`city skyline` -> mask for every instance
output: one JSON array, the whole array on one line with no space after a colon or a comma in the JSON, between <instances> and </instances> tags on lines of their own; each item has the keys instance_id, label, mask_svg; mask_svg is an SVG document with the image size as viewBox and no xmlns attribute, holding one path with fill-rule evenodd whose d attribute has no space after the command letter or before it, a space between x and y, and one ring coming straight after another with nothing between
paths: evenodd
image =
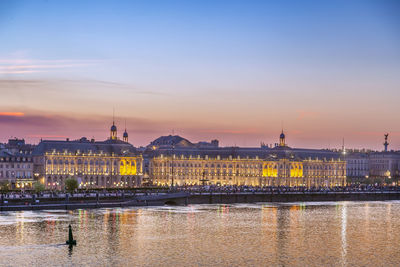
<instances>
[{"instance_id":1,"label":"city skyline","mask_svg":"<svg viewBox=\"0 0 400 267\"><path fill-rule=\"evenodd\" d=\"M4 140L0 140L0 143L6 143L10 140L25 140L29 143L36 145L40 143L43 140L66 141L64 140L78 141L82 138L91 139L97 141L109 140L111 138L109 130L107 135L104 137L97 138L93 135L90 136L80 135L79 134L70 136L64 135L31 135L27 138L14 135ZM150 145L154 141L160 137L173 136L179 136L186 139L194 144L200 142L206 142L214 140L218 140L222 147L241 147L235 143L232 145L227 144L222 140L216 138L202 139L193 139L187 136L181 134L172 129L171 133L167 133L156 136L148 142L144 144L136 144L129 139L128 143L130 143L137 147L145 147ZM317 149L330 149L334 150L339 149L354 150L389 151L400 151L399 149L395 149L390 146L391 142L387 143L387 139L390 134L388 133L383 135L385 143L382 143L382 147L376 149L365 147L360 148L354 147L347 147L344 137L341 144L337 146L317 147L319 146L308 146L308 148ZM275 136L261 141L256 145L241 146L244 147L254 147L267 146L271 148L278 146L279 144L278 132ZM117 130L114 137L118 140L123 140L126 142L124 138L126 132L131 138L132 135L126 126L126 119L125 122L125 127L121 129L116 122L115 116L113 119L111 126L115 126ZM305 148L307 147L296 146L296 144L288 145L288 147L296 148ZM287 136L287 132L282 128L279 134L283 133ZM23 117L23 114L16 114L15 117ZM39 138L38 142L32 142L31 140L37 139ZM108 132L103 130L98 131L101 132ZM388 148L384 147L386 143ZM147 136L150 138L153 136Z\"/></svg>"},{"instance_id":2,"label":"city skyline","mask_svg":"<svg viewBox=\"0 0 400 267\"><path fill-rule=\"evenodd\" d=\"M260 142L275 143L281 129L286 131L289 147L340 148L344 137L346 147L382 150L384 133L389 133L389 149L400 150L400 127L397 110L400 61L397 11L400 6L394 1L340 1L325 3L314 1L279 3L256 1L246 3L237 1L193 2L120 2L116 4L103 1L93 2L70 1L64 3L29 1L3 1L0 5L0 38L8 41L0 43L0 141L4 142L11 137L25 138L29 142L38 143L40 139L77 139L83 136L103 140L107 138L112 119L112 109L116 109L116 123L121 137L126 123L130 142L136 146L143 146L161 135L176 134L193 141L219 139L222 146L259 146Z\"/></svg>"}]
</instances>

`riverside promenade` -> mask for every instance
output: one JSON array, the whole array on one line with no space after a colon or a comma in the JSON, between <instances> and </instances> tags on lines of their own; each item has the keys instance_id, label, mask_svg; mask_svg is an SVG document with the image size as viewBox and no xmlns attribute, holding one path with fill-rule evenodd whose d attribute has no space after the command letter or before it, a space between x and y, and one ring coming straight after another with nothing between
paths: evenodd
<instances>
[{"instance_id":1,"label":"riverside promenade","mask_svg":"<svg viewBox=\"0 0 400 267\"><path fill-rule=\"evenodd\" d=\"M68 194L61 194L56 197L50 195L39 197L35 195L18 198L9 198L2 196L0 206L0 211L39 210L66 210L96 208L108 208L119 207L142 206L179 205L202 204L223 204L269 202L314 202L337 201L377 201L400 200L400 191L351 192L238 192L234 193L230 192L184 192L155 193L146 193L134 194L130 193L86 194L76 194L71 196Z\"/></svg>"}]
</instances>

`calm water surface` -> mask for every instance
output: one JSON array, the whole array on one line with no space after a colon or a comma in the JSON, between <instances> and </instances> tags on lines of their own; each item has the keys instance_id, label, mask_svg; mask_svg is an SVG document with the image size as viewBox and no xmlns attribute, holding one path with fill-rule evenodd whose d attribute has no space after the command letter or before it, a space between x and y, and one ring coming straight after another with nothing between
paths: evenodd
<instances>
[{"instance_id":1,"label":"calm water surface","mask_svg":"<svg viewBox=\"0 0 400 267\"><path fill-rule=\"evenodd\" d=\"M0 213L0 266L76 266L80 265L101 266L400 266L400 202L333 202L327 203L254 204L218 205L195 205L184 207L158 207L64 211L16 212ZM71 250L63 244L67 238L68 223L72 225L78 245Z\"/></svg>"}]
</instances>

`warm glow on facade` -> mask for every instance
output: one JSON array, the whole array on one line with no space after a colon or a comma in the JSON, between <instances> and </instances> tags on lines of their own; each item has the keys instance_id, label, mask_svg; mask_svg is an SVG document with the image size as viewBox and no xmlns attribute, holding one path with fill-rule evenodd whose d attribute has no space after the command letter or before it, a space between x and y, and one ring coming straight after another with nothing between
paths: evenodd
<instances>
[{"instance_id":1,"label":"warm glow on facade","mask_svg":"<svg viewBox=\"0 0 400 267\"><path fill-rule=\"evenodd\" d=\"M136 158L135 158L129 157L131 158L125 158L121 159L119 164L120 166L120 174L123 175L136 175L137 173L136 162Z\"/></svg>"},{"instance_id":2,"label":"warm glow on facade","mask_svg":"<svg viewBox=\"0 0 400 267\"><path fill-rule=\"evenodd\" d=\"M113 187L117 185L125 187L130 187L139 184L139 177L136 175L141 175L142 169L139 167L139 171L136 166L143 166L142 165L142 156L120 157L115 155L101 154L83 154L61 153L46 153L44 159L45 182L43 183L48 187L61 189L64 185L65 179L69 178L73 178L77 179L81 187L98 187L102 188Z\"/></svg>"},{"instance_id":3,"label":"warm glow on facade","mask_svg":"<svg viewBox=\"0 0 400 267\"><path fill-rule=\"evenodd\" d=\"M188 157L162 156L151 159L150 166L150 175L153 179L153 182L158 185L170 185L173 177L175 185L199 185L203 184L224 185L278 186L291 186L324 187L341 186L345 185L346 180L345 167L345 162L340 160L306 160L302 162L297 161L293 162L287 159L279 159L275 161L268 161L257 158L233 158L231 157L223 159L219 157L213 158Z\"/></svg>"}]
</instances>

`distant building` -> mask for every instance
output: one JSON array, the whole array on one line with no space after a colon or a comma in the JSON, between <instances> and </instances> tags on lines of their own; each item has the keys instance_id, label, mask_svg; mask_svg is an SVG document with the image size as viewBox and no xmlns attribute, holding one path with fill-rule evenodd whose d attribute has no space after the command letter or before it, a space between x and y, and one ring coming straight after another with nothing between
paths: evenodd
<instances>
[{"instance_id":1,"label":"distant building","mask_svg":"<svg viewBox=\"0 0 400 267\"><path fill-rule=\"evenodd\" d=\"M150 143L147 147L148 148L155 150L155 149L176 148L218 148L219 146L219 141L215 139L210 142L208 142L202 141L197 143L193 143L188 140L177 135L171 135L167 136L162 136L156 139Z\"/></svg>"},{"instance_id":2,"label":"distant building","mask_svg":"<svg viewBox=\"0 0 400 267\"><path fill-rule=\"evenodd\" d=\"M354 152L352 153L347 153L345 157L346 163L347 172L347 177L353 180L354 181L361 181L366 178L368 178L370 169L369 166L369 154L367 153Z\"/></svg>"},{"instance_id":3,"label":"distant building","mask_svg":"<svg viewBox=\"0 0 400 267\"><path fill-rule=\"evenodd\" d=\"M369 157L369 170L370 168L369 175L370 177L383 178L400 178L400 153L392 151L390 152L379 152L371 153Z\"/></svg>"},{"instance_id":4,"label":"distant building","mask_svg":"<svg viewBox=\"0 0 400 267\"><path fill-rule=\"evenodd\" d=\"M161 137L150 143L146 152L149 162L149 177L154 185L199 185L203 184L218 185L241 185L264 186L291 186L324 187L343 186L346 182L346 162L341 158L341 154L327 150L297 149L288 147L285 141L285 135L282 130L277 146L273 148L265 146L258 148L219 147L197 146L186 139L178 136L167 136Z\"/></svg>"},{"instance_id":5,"label":"distant building","mask_svg":"<svg viewBox=\"0 0 400 267\"><path fill-rule=\"evenodd\" d=\"M389 147L388 139L389 133L384 134L384 144L383 142L384 150L381 152L376 152L370 153L369 158L369 176L373 178L396 178L396 179L400 178L400 152L388 151L388 145Z\"/></svg>"},{"instance_id":6,"label":"distant building","mask_svg":"<svg viewBox=\"0 0 400 267\"><path fill-rule=\"evenodd\" d=\"M0 181L5 181L9 183L11 188L31 188L34 181L33 172L32 151L34 146L30 145L26 145L24 139L10 139L7 144L4 144L0 150Z\"/></svg>"},{"instance_id":7,"label":"distant building","mask_svg":"<svg viewBox=\"0 0 400 267\"><path fill-rule=\"evenodd\" d=\"M44 140L40 142L33 152L34 162L34 176L49 189L64 189L65 179L72 178L77 180L80 188L122 188L140 186L143 173L142 168L143 159L141 154L132 145L128 143L128 135L126 129L123 138L124 141L118 139L117 134L117 128L113 122L110 132L110 137L108 140L99 142L93 139L89 140L84 137L78 140L70 141L68 138L66 141Z\"/></svg>"},{"instance_id":8,"label":"distant building","mask_svg":"<svg viewBox=\"0 0 400 267\"><path fill-rule=\"evenodd\" d=\"M162 136L156 139L150 143L147 147L153 149L153 150L161 148L174 148L172 147L181 148L179 147L186 148L193 148L197 146L188 140L177 135L171 136L173 135L168 135L170 136Z\"/></svg>"}]
</instances>

